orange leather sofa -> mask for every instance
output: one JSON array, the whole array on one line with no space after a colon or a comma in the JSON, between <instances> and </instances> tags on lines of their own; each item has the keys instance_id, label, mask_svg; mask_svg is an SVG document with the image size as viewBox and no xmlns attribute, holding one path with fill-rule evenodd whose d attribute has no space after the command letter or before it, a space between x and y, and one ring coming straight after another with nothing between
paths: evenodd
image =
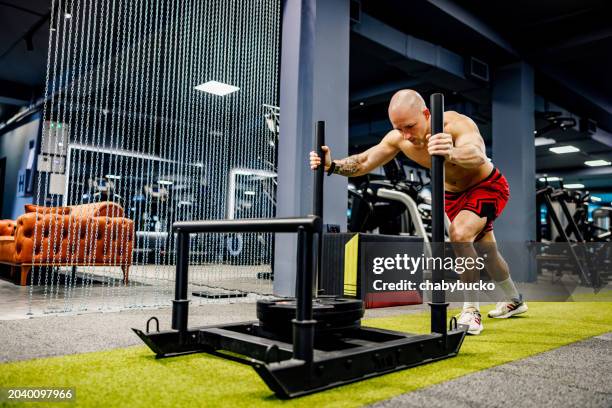
<instances>
[{"instance_id":1,"label":"orange leather sofa","mask_svg":"<svg viewBox=\"0 0 612 408\"><path fill-rule=\"evenodd\" d=\"M118 266L122 267L124 283L128 282L129 268L132 262L134 235L134 226L133 221L124 217L124 209L119 205L110 201L66 207L43 207L32 205L25 205L25 213L16 220L0 220L0 263L11 266L11 276L22 285L27 285L29 275L33 267L42 266ZM19 271L19 279L15 279L17 271Z\"/></svg>"}]
</instances>

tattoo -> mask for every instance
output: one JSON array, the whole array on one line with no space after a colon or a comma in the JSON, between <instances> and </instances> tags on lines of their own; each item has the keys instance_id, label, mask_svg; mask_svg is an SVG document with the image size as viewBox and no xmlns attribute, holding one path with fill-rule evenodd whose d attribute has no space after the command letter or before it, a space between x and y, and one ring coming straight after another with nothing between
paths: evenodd
<instances>
[{"instance_id":1,"label":"tattoo","mask_svg":"<svg viewBox=\"0 0 612 408\"><path fill-rule=\"evenodd\" d=\"M336 166L333 173L349 177L355 175L359 170L359 164L358 155L354 155L347 158L340 160L335 160Z\"/></svg>"}]
</instances>

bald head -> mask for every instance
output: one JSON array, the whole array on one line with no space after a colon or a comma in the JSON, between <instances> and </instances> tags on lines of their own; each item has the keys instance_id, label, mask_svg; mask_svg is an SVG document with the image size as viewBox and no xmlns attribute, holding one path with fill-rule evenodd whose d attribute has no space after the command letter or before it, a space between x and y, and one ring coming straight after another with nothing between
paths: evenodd
<instances>
[{"instance_id":1,"label":"bald head","mask_svg":"<svg viewBox=\"0 0 612 408\"><path fill-rule=\"evenodd\" d=\"M402 133L403 138L415 144L422 144L425 140L425 136L429 130L428 126L428 122L430 114L421 95L417 92L410 89L404 89L395 93L391 99L388 110L389 118L394 128Z\"/></svg>"},{"instance_id":2,"label":"bald head","mask_svg":"<svg viewBox=\"0 0 612 408\"><path fill-rule=\"evenodd\" d=\"M389 113L394 110L402 109L403 108L416 109L420 111L424 110L426 107L425 103L421 95L417 92L413 90L409 89L402 89L394 94L389 104Z\"/></svg>"}]
</instances>

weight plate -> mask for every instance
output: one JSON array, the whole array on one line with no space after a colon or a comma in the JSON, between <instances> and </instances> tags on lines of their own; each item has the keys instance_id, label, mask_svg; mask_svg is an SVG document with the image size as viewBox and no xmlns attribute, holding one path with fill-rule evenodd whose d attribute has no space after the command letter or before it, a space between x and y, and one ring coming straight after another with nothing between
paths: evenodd
<instances>
[{"instance_id":1,"label":"weight plate","mask_svg":"<svg viewBox=\"0 0 612 408\"><path fill-rule=\"evenodd\" d=\"M316 333L339 331L356 328L360 327L360 321L366 311L362 301L357 299L352 299L329 297L318 297L313 300L313 319L317 321L315 328ZM293 326L291 322L296 316L296 299L292 298L272 300L261 300L257 302L257 316L263 329L276 333L289 334L292 332Z\"/></svg>"}]
</instances>

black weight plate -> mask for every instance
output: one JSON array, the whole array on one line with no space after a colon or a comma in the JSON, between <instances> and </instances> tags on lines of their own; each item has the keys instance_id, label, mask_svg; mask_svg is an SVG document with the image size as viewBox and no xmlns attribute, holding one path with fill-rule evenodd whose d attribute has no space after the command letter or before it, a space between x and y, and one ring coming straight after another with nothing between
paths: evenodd
<instances>
[{"instance_id":1,"label":"black weight plate","mask_svg":"<svg viewBox=\"0 0 612 408\"><path fill-rule=\"evenodd\" d=\"M352 299L328 297L320 297L313 299L313 319L317 321L314 331L321 332L335 331L356 328L360 327L360 321L364 314L365 310L362 300ZM267 330L286 334L291 333L293 326L291 322L296 316L296 300L293 298L273 300L261 300L257 302L257 316L262 327Z\"/></svg>"},{"instance_id":2,"label":"black weight plate","mask_svg":"<svg viewBox=\"0 0 612 408\"><path fill-rule=\"evenodd\" d=\"M354 299L327 297L314 298L312 303L313 317L316 320L328 321L333 320L354 320L363 317L365 310L362 300ZM290 320L295 318L296 310L296 299L292 298L275 300L261 300L257 302L257 316L260 321L265 321Z\"/></svg>"}]
</instances>

